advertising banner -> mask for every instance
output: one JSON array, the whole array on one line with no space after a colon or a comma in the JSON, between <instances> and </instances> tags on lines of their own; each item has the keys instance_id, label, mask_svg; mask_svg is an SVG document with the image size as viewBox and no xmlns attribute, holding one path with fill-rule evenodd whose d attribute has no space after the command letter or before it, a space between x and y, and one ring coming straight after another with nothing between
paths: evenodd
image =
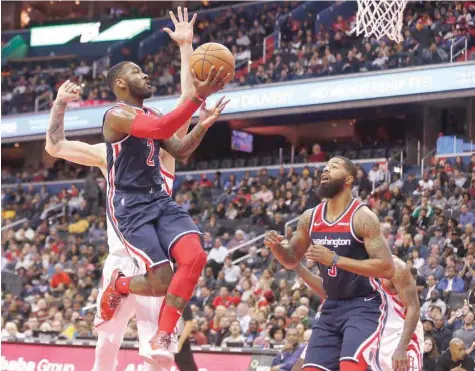
<instances>
[{"instance_id":1,"label":"advertising banner","mask_svg":"<svg viewBox=\"0 0 475 371\"><path fill-rule=\"evenodd\" d=\"M355 74L351 76L314 79L297 83L260 85L251 88L227 91L211 96L207 102L210 107L223 95L232 100L223 114L237 114L258 111L319 105L342 102L405 96L417 94L424 94L471 89L475 89L475 63L469 63L465 64L453 64L415 70L411 69L401 70L389 73L363 74ZM49 112L35 114L28 114L2 117L1 130L3 138L41 134L45 133L48 123ZM104 113L112 105L106 105L101 107L83 108L67 110L65 118L65 127L67 131L101 128ZM169 112L175 108L177 97L166 97L161 99L151 99L146 101L146 106L157 109L165 113ZM197 111L194 116L199 116Z\"/></svg>"},{"instance_id":2,"label":"advertising banner","mask_svg":"<svg viewBox=\"0 0 475 371\"><path fill-rule=\"evenodd\" d=\"M1 350L0 371L91 371L94 361L94 348L90 347L45 345L33 344L2 343ZM199 371L269 371L273 355L255 355L239 353L203 352L195 352L194 357ZM144 371L144 364L136 349L122 349L119 354L119 362L117 371ZM178 367L174 366L169 371L179 371Z\"/></svg>"}]
</instances>

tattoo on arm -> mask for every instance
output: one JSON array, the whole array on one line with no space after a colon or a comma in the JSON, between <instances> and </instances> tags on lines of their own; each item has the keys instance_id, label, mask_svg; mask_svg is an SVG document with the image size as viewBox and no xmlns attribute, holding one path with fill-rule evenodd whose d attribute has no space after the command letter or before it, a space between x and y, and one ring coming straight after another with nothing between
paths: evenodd
<instances>
[{"instance_id":1,"label":"tattoo on arm","mask_svg":"<svg viewBox=\"0 0 475 371\"><path fill-rule=\"evenodd\" d=\"M370 259L380 259L389 262L393 265L392 255L387 242L382 233L380 227L380 223L378 218L372 211L365 207L358 210L354 218L354 229L357 236L361 236L363 239L365 247Z\"/></svg>"},{"instance_id":2,"label":"tattoo on arm","mask_svg":"<svg viewBox=\"0 0 475 371\"><path fill-rule=\"evenodd\" d=\"M64 117L67 104L62 102L55 101L55 102L51 111L49 123L47 131L48 138L51 140L52 144L56 144L60 141L65 139L64 126Z\"/></svg>"},{"instance_id":3,"label":"tattoo on arm","mask_svg":"<svg viewBox=\"0 0 475 371\"><path fill-rule=\"evenodd\" d=\"M290 242L290 254L292 254L294 260L300 261L309 247L311 243L309 232L310 225L313 212L313 209L309 209L304 212L299 219L295 235L292 238Z\"/></svg>"},{"instance_id":4,"label":"tattoo on arm","mask_svg":"<svg viewBox=\"0 0 475 371\"><path fill-rule=\"evenodd\" d=\"M175 136L173 136L169 139L162 142L164 149L168 152L174 157L179 160L184 160L190 156L196 149L199 145L206 134L207 130L198 124L193 129L193 130L180 140Z\"/></svg>"}]
</instances>

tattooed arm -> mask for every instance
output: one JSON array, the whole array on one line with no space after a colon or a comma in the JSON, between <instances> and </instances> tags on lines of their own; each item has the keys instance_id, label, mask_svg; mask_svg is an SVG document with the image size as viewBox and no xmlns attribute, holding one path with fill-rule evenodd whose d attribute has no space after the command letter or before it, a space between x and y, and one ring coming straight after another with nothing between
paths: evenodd
<instances>
[{"instance_id":1,"label":"tattooed arm","mask_svg":"<svg viewBox=\"0 0 475 371\"><path fill-rule=\"evenodd\" d=\"M264 245L270 249L277 260L287 269L295 269L299 264L301 260L311 243L309 231L313 209L309 209L302 214L298 222L296 231L289 244L285 246L281 243L285 236L280 235L275 231L268 231L265 236Z\"/></svg>"},{"instance_id":2,"label":"tattooed arm","mask_svg":"<svg viewBox=\"0 0 475 371\"><path fill-rule=\"evenodd\" d=\"M398 258L394 258L395 266L395 272L391 282L395 288L395 289L406 309L403 331L399 343L393 356L393 369L404 369L404 366L407 366L407 348L419 322L420 314L420 304L416 287L416 283L409 269L405 263Z\"/></svg>"},{"instance_id":3,"label":"tattooed arm","mask_svg":"<svg viewBox=\"0 0 475 371\"><path fill-rule=\"evenodd\" d=\"M82 165L99 167L104 172L106 164L106 149L103 143L92 145L77 141L69 141L65 139L64 124L64 119L67 103L78 98L79 88L73 83L67 80L60 88L56 99L51 110L48 127L46 135L46 144L45 149L52 157L61 158Z\"/></svg>"},{"instance_id":4,"label":"tattooed arm","mask_svg":"<svg viewBox=\"0 0 475 371\"><path fill-rule=\"evenodd\" d=\"M376 215L368 207L363 207L356 211L353 221L354 230L356 235L363 239L364 243L369 259L363 260L358 260L342 257L338 257L337 267L362 276L391 279L394 274L394 264L391 252L387 243L380 229L380 223Z\"/></svg>"}]
</instances>

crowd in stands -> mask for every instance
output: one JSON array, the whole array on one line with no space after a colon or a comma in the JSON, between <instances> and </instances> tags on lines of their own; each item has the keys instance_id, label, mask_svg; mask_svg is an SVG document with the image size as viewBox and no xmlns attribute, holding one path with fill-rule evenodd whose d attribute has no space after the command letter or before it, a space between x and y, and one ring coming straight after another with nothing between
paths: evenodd
<instances>
[{"instance_id":1,"label":"crowd in stands","mask_svg":"<svg viewBox=\"0 0 475 371\"><path fill-rule=\"evenodd\" d=\"M405 11L403 32L404 41L398 45L386 38L381 39L357 37L349 32L355 25L355 16L345 19L338 15L331 27L320 26L315 31L315 14L310 13L305 21L300 22L288 17L281 27L281 43L267 63L259 64L247 74L247 60L257 61L262 57L263 39L274 31L277 20L302 3L296 2L266 3L261 11L250 14L243 8L223 8L212 20L205 12L198 18L193 42L195 47L210 41L222 43L232 51L236 58L237 65L245 69L229 84L228 88L314 77L380 70L426 64L448 62L450 57L450 44L459 38L468 37L470 48L473 43L475 7L475 2L424 2L409 5ZM55 94L61 83L72 76L84 84L80 106L103 104L112 101L113 97L106 87L103 73L92 79L92 67L85 62L77 60L60 69L53 69L46 65L27 66L23 68L7 68L2 71L2 114L26 113L34 111L36 98L41 95L48 101L51 94ZM155 97L180 93L179 74L180 59L177 46L170 42L155 54L147 56L141 63L144 71L149 74ZM48 104L41 109L49 109Z\"/></svg>"},{"instance_id":2,"label":"crowd in stands","mask_svg":"<svg viewBox=\"0 0 475 371\"><path fill-rule=\"evenodd\" d=\"M198 345L239 346L282 349L282 358L290 363L308 338L312 324L319 315L321 300L294 272L284 270L261 241L234 249L267 229L277 230L288 239L293 235L295 224L286 227L285 222L321 202L316 191L322 169L307 167L300 173L283 167L276 176L270 176L266 168L238 179L233 174L226 178L217 172L213 179L190 180L182 183L173 197L193 218L204 234L204 247L208 254L208 264L189 303L194 316L191 342ZM102 265L107 255L105 224L103 180L94 172L89 174L83 191L73 186L53 195L47 187L2 189L2 216L4 224L24 216L29 220L20 226L2 231L2 337L22 339L38 336L38 332L46 331L61 339L94 338L93 319ZM394 173L390 183L385 183L385 172L375 165L368 174L360 167L354 186L354 196L369 204L380 218L382 230L394 254L407 262L416 280L426 341L424 359L426 370L434 370L431 366L439 353L445 350L453 336L462 339L470 356L475 356L474 306L475 302L475 219L473 199L475 195L475 154L467 164L459 159L434 163L418 180L413 173L402 179ZM134 320L129 323L126 338L137 339L137 328ZM314 261L305 261L308 268L318 274Z\"/></svg>"}]
</instances>

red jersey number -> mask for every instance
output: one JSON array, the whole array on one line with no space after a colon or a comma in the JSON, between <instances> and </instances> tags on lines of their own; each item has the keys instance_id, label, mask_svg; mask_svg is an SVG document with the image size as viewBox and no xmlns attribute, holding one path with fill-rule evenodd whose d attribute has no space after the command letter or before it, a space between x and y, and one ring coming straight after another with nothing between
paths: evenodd
<instances>
[{"instance_id":1,"label":"red jersey number","mask_svg":"<svg viewBox=\"0 0 475 371\"><path fill-rule=\"evenodd\" d=\"M334 264L332 267L328 269L328 275L331 277L336 277L337 275L337 268Z\"/></svg>"},{"instance_id":2,"label":"red jersey number","mask_svg":"<svg viewBox=\"0 0 475 371\"><path fill-rule=\"evenodd\" d=\"M150 149L150 150L146 163L147 165L152 167L155 166L155 162L154 155L155 149L154 142L152 139L148 139L147 141L147 145Z\"/></svg>"}]
</instances>

